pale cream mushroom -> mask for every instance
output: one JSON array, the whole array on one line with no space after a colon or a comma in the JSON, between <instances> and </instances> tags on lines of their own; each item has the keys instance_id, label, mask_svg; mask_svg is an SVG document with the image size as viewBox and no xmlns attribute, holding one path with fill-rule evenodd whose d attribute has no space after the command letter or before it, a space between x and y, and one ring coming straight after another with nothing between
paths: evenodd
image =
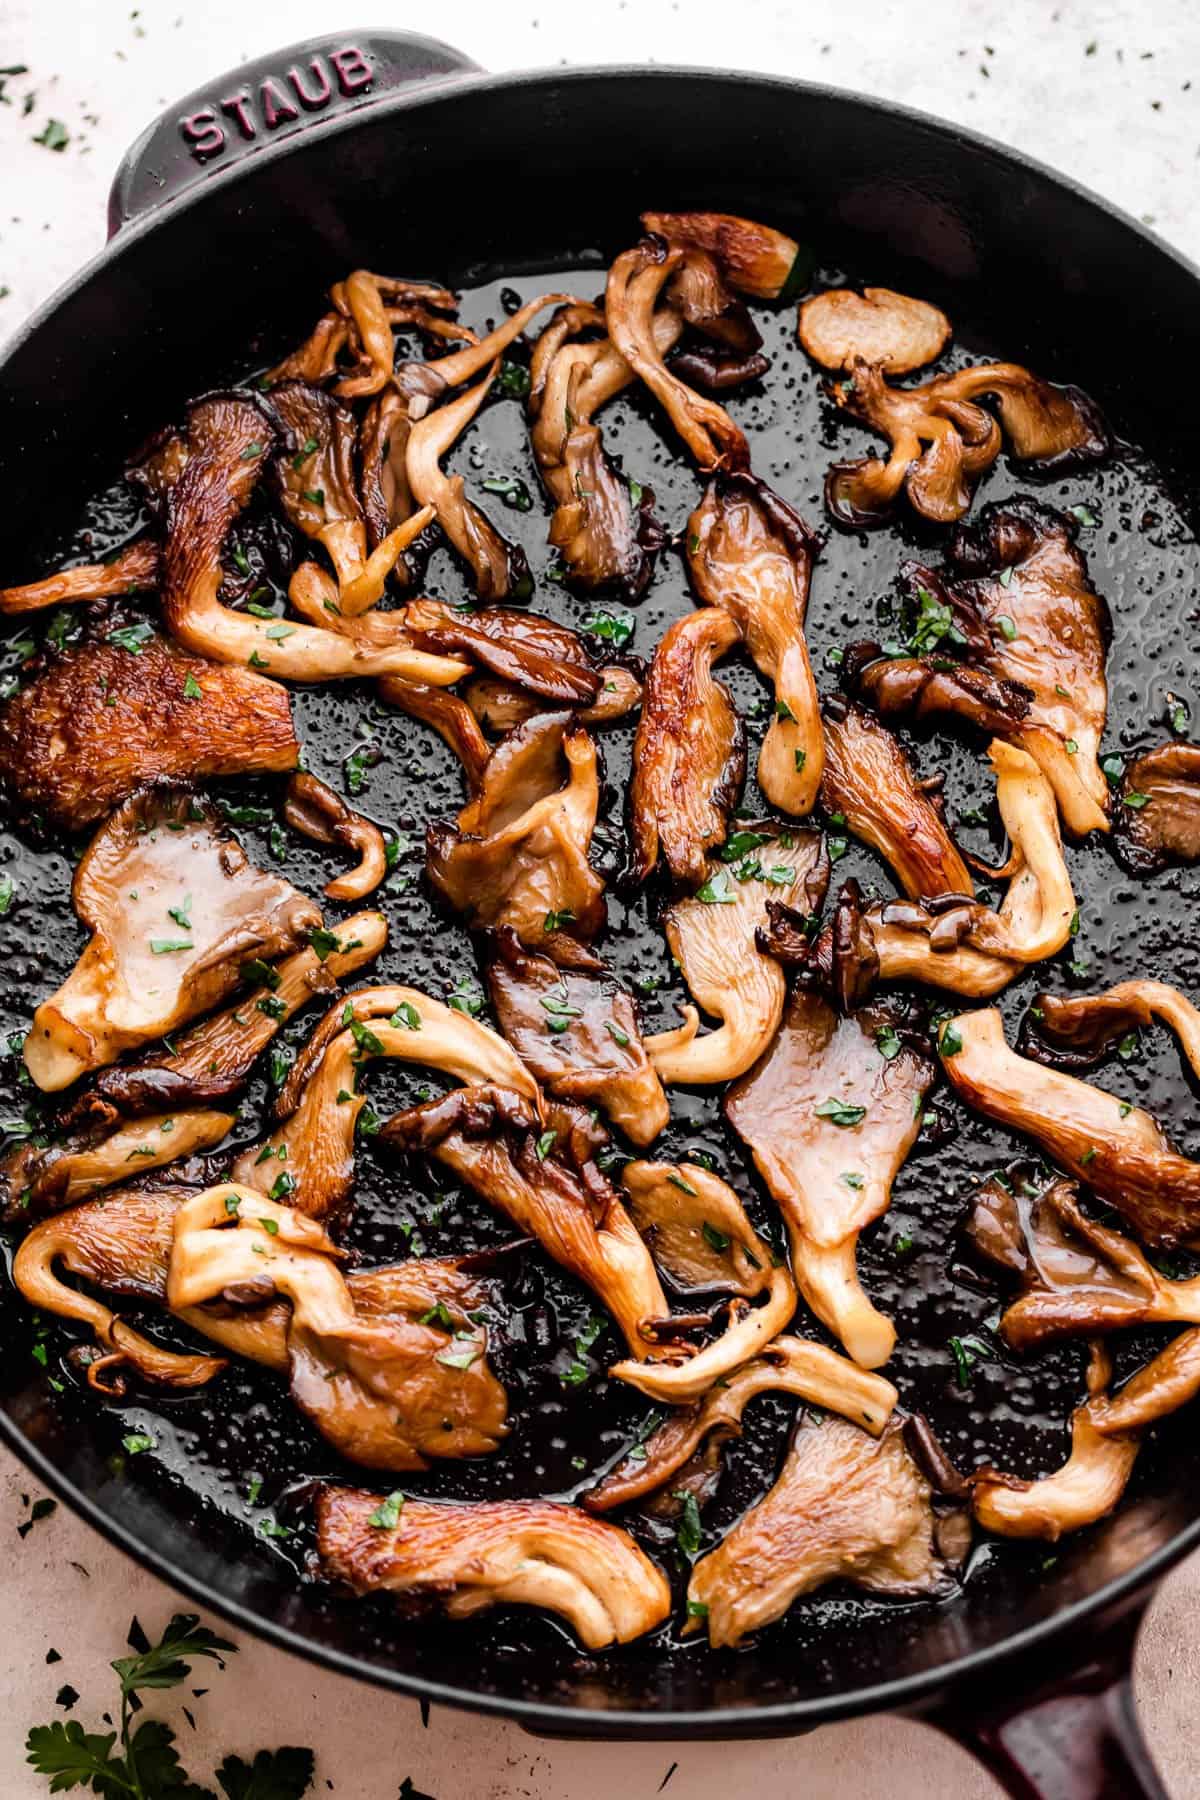
<instances>
[{"instance_id":1,"label":"pale cream mushroom","mask_svg":"<svg viewBox=\"0 0 1200 1800\"><path fill-rule=\"evenodd\" d=\"M885 288L869 287L859 292L845 288L825 290L805 301L799 308L798 335L802 346L811 358L829 370L850 369L858 359L896 374L908 373L936 359L949 341L952 329L947 316L933 304Z\"/></svg>"}]
</instances>

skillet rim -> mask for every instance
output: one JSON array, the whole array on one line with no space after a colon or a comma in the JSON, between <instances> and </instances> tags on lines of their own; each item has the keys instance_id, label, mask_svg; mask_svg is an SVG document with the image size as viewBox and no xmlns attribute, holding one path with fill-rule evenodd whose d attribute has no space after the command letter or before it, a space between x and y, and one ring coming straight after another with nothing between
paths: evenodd
<instances>
[{"instance_id":1,"label":"skillet rim","mask_svg":"<svg viewBox=\"0 0 1200 1800\"><path fill-rule=\"evenodd\" d=\"M1072 1635L1087 1621L1154 1584L1200 1542L1200 1509L1194 1519L1144 1559L1077 1601L991 1644L917 1673L845 1691L762 1706L698 1711L603 1709L502 1697L413 1675L312 1640L220 1593L145 1543L67 1477L23 1431L8 1411L0 1407L0 1441L59 1499L110 1543L160 1580L240 1630L324 1668L409 1697L507 1719L551 1736L645 1740L748 1738L799 1733L823 1723L881 1711L918 1710L949 1689L956 1689ZM385 115L441 105L461 95L586 82L702 83L777 89L803 99L848 106L909 123L945 144L979 151L1111 219L1131 235L1143 257L1148 251L1174 265L1200 289L1200 265L1118 205L1044 162L983 133L911 106L824 83L748 70L616 63L441 77L399 89L244 155L122 226L99 251L50 295L0 348L0 381L11 362L73 296L161 224L202 206L209 192L251 180L256 169Z\"/></svg>"}]
</instances>

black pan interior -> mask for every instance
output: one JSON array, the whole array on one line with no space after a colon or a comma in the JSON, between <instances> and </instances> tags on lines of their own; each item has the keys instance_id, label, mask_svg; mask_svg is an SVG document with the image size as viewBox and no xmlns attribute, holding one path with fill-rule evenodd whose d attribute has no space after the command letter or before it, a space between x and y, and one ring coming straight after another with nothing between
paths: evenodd
<instances>
[{"instance_id":1,"label":"black pan interior","mask_svg":"<svg viewBox=\"0 0 1200 1800\"><path fill-rule=\"evenodd\" d=\"M1193 278L1120 221L987 149L857 102L747 80L646 76L554 78L472 90L299 148L165 220L87 282L15 352L0 398L4 581L120 540L137 517L115 480L124 453L191 394L261 367L308 328L330 280L355 264L446 280L463 288L462 317L477 328L552 281L591 295L647 203L724 205L786 225L812 247L821 275L906 285L946 305L957 325L955 357L1016 359L1092 391L1126 442L1113 466L1037 490L1055 506L1082 509L1081 543L1115 620L1108 748L1138 748L1163 738L1167 691L1200 708L1191 650L1200 583L1189 453L1196 381L1183 356ZM1190 1522L1200 1456L1184 1422L1157 1434L1117 1518L1061 1548L990 1546L974 1555L962 1595L949 1605L895 1607L830 1588L736 1655L662 1634L613 1655L586 1657L552 1624L519 1614L450 1627L333 1596L307 1579L303 1491L314 1476L354 1476L296 1416L276 1381L255 1371L231 1370L206 1395L99 1409L61 1362L68 1336L38 1327L7 1287L0 1319L0 1402L14 1431L114 1524L211 1597L377 1675L505 1705L656 1717L706 1714L709 1730L752 1730L757 1709L846 1707L878 1684L922 1678L1073 1606L1163 1547ZM1064 1349L1027 1364L1001 1353L959 1384L948 1338L986 1331L999 1296L962 1262L955 1233L971 1185L1021 1147L941 1097L936 1106L950 1139L921 1146L898 1181L892 1213L863 1242L865 1280L900 1329L892 1376L966 1467L985 1457L1028 1474L1062 1460L1065 1420L1081 1388L1081 1356ZM610 1332L596 1339L586 1388L561 1383L590 1311L585 1293L538 1257L515 1263L499 1325L514 1414L513 1439L501 1456L402 1483L408 1491L462 1495L570 1494L616 1455L647 1409L599 1373L616 1349ZM424 823L457 810L461 778L439 739L375 702L365 685L296 696L309 767L341 786L344 758L364 741L379 751L359 804L411 844L383 894L392 940L374 972L442 994L475 971L468 937L435 909L420 875ZM1003 1010L1015 1023L1038 985L1069 991L1149 974L1195 989L1194 873L1177 871L1140 886L1093 842L1070 853L1083 922L1072 948L1008 992ZM867 442L830 409L795 339L791 308L759 314L773 366L765 383L730 402L753 442L756 469L817 524L825 466ZM0 1031L15 1034L74 961L82 936L66 901L73 846L32 844L7 830L0 854L20 896L0 925ZM505 1228L426 1170L379 1154L363 1139L351 1243L370 1261L498 1244ZM940 534L907 526L870 536L830 533L814 580L809 637L823 689L837 684L828 650L886 625L904 555L936 556ZM700 489L648 403L635 397L605 413L606 438L678 532ZM607 952L627 977L659 985L642 1003L650 1029L671 1021L682 990L670 969L651 896L628 908L612 897ZM791 1407L759 1399L706 1521L706 1548L772 1480ZM1151 1108L1189 1154L1200 1152L1192 1092L1163 1033L1133 1063L1105 1071L1106 1082ZM706 1150L775 1236L779 1230L709 1097L679 1093L663 1155ZM453 463L468 479L518 475L538 494L520 406L491 404ZM912 741L922 772L946 768L950 817L980 854L1001 848L995 829L960 821L990 796L979 745ZM495 517L529 552L539 609L578 626L596 610L549 578L543 509L519 514L484 496ZM629 647L648 656L666 624L690 606L678 552L666 552ZM597 840L601 863L616 870L631 730L606 730L607 808ZM380 1066L369 1079L378 1116L411 1099L422 1078ZM292 835L284 870L315 893L335 865ZM0 1062L0 1118L22 1118L31 1100L13 1055ZM728 673L738 704L765 727L765 689L746 663ZM454 600L468 591L450 556L433 554L425 590ZM262 1073L242 1110L236 1142L254 1142L272 1089ZM268 782L216 789L236 804L270 810L278 791ZM882 866L853 847L838 869L889 890ZM14 669L47 622L12 631L0 671ZM1030 489L998 465L976 503ZM239 826L248 849L271 861L266 825ZM158 1449L129 1457L122 1438L150 1433ZM682 1578L673 1546L644 1540ZM310 1012L283 1033L294 1045L316 1018ZM1153 1346L1149 1337L1122 1350L1125 1367Z\"/></svg>"}]
</instances>

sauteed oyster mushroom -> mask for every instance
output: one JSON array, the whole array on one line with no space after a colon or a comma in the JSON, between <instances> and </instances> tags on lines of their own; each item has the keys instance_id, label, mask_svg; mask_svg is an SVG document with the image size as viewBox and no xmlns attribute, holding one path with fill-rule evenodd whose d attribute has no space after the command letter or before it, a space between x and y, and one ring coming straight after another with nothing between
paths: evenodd
<instances>
[{"instance_id":1,"label":"sauteed oyster mushroom","mask_svg":"<svg viewBox=\"0 0 1200 1800\"><path fill-rule=\"evenodd\" d=\"M0 937L31 1000L6 1045L36 1079L16 1090L0 1181L17 1291L39 1312L38 1345L75 1330L58 1388L82 1378L93 1403L217 1383L234 1360L278 1423L301 1414L323 1439L314 1575L463 1617L511 1602L551 1611L590 1650L654 1631L668 1616L733 1647L839 1576L881 1596L947 1598L971 1530L1053 1539L1116 1506L1151 1429L1200 1394L1196 1166L1148 1112L1078 1076L1161 1021L1200 1069L1196 998L1156 947L1089 983L1088 908L1105 831L1131 878L1194 860L1189 742L1104 754L1105 735L1149 747L1102 595L1116 565L1074 483L1112 444L1079 391L999 360L943 372L951 322L934 302L838 276L800 306L800 346L840 381L834 399L892 441L892 453L832 471L828 493L837 523L883 523L902 493L922 515L919 564L894 539L844 540L824 560L803 515L817 444L767 445L759 422L816 416L787 309L810 257L773 225L703 211L648 214L605 278L490 290L486 305L360 267L336 282L312 336L256 384L201 394L125 466L139 511L113 504L115 556L95 525L0 598L18 636L0 674L0 781L20 848L0 842ZM1069 1455L1019 1428L994 1445L969 1346L1019 1358L1029 1380L1088 1345L1087 1393L1056 1387ZM967 1287L936 1227L983 1118L1031 1139L1049 1166L975 1194L965 1235L1005 1291ZM67 948L24 928L64 887L68 859L89 943L70 974ZM964 514L1004 443L1046 485ZM1144 1326L1177 1328L1119 1382L1098 1344ZM991 1009L955 1011L1010 987L1033 996L1015 1055ZM901 634L863 601L899 576ZM475 501L477 484L522 515L504 535ZM771 816L737 811L748 769ZM960 1307L989 1325L945 1345ZM1166 717L1183 741L1189 705L1172 697ZM936 1262L944 1308L919 1293ZM928 1174L891 1188L910 1153Z\"/></svg>"}]
</instances>

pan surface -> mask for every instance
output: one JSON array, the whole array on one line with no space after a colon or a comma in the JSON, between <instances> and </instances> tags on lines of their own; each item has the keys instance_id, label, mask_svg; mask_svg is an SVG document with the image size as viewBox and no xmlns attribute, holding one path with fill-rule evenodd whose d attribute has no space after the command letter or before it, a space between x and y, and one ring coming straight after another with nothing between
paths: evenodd
<instances>
[{"instance_id":1,"label":"pan surface","mask_svg":"<svg viewBox=\"0 0 1200 1800\"><path fill-rule=\"evenodd\" d=\"M888 108L788 83L668 72L585 73L488 82L362 115L311 144L299 139L140 227L37 320L9 357L0 402L0 460L7 493L0 574L7 583L122 540L138 519L117 479L124 454L194 393L260 369L310 327L330 281L357 264L459 285L465 322L483 328L512 302L552 285L592 296L646 204L725 206L781 224L813 246L821 283L840 275L909 288L944 305L956 323L955 360L1014 359L1091 391L1126 444L1109 467L1037 487L997 465L975 504L1027 491L1080 516L1080 544L1114 616L1108 749L1138 749L1165 738L1166 693L1200 709L1192 646L1200 581L1188 439L1198 395L1187 357L1198 285L1188 268L1094 201L974 139ZM509 1613L454 1626L336 1597L306 1578L305 1490L316 1477L356 1477L296 1415L277 1381L255 1370L231 1369L208 1394L99 1407L62 1362L68 1336L34 1322L6 1283L0 1321L0 1428L19 1455L95 1524L199 1601L303 1654L427 1697L500 1710L552 1728L727 1735L801 1727L838 1713L907 1702L999 1654L1025 1650L1169 1561L1193 1542L1200 1451L1178 1419L1155 1434L1117 1516L1062 1546L987 1545L973 1557L961 1596L943 1606L886 1604L830 1587L737 1654L677 1641L674 1631L592 1658L544 1619ZM1023 1362L996 1347L961 1386L949 1338L988 1334L999 1294L963 1263L956 1232L971 1186L1023 1149L938 1093L935 1126L898 1179L892 1211L863 1242L865 1285L899 1327L892 1379L932 1419L953 1457L1033 1473L1063 1460L1063 1424L1082 1388L1082 1356L1070 1347ZM515 1428L501 1455L403 1482L406 1491L472 1497L573 1493L618 1453L645 1417L645 1403L601 1377L616 1348L610 1331L595 1339L586 1387L561 1381L592 1313L582 1290L538 1257L515 1259L497 1321ZM365 744L378 753L357 803L409 843L381 898L393 935L369 978L402 980L440 996L477 975L468 937L436 909L420 875L424 825L458 810L461 777L440 740L377 702L366 684L295 695L308 766L340 788L347 756ZM1004 996L1011 1028L1037 988L1081 992L1139 974L1196 988L1195 872L1178 870L1139 885L1093 841L1068 851L1082 912L1079 938ZM752 439L756 470L818 526L826 465L867 445L866 434L834 417L795 339L793 309L758 313L773 370L729 405ZM83 940L66 898L74 848L8 833L0 850L18 898L0 924L0 1032L20 1038L33 1006L70 968ZM477 1202L376 1148L361 1136L356 1214L347 1240L370 1262L496 1245L511 1234ZM828 652L855 636L887 635L899 562L914 553L936 560L941 534L904 526L867 536L830 533L815 574L808 634L823 691L837 685ZM530 557L537 609L579 627L598 610L553 580L522 407L491 403L449 466L467 478L520 477L536 500L527 514L480 496ZM700 489L646 398L606 410L605 439L678 533ZM607 951L619 972L642 983L647 1027L673 1023L682 990L669 965L652 895L627 908L611 894ZM1193 1092L1164 1033L1099 1079L1151 1109L1186 1154L1200 1154ZM774 1477L791 1407L759 1399L704 1522L706 1549ZM912 739L921 773L945 769L950 822L980 855L1001 850L979 745ZM770 1236L779 1228L710 1099L679 1093L661 1155L707 1151ZM648 657L667 623L691 607L679 554L668 550L641 605L629 649ZM608 782L596 849L606 875L618 869L631 728L603 730ZM217 785L250 852L268 863L277 784ZM369 1102L380 1119L412 1099L425 1078L384 1067L369 1076ZM283 872L315 894L337 864L290 834ZM32 1098L12 1053L0 1065L0 1119L24 1121ZM766 722L765 690L747 663L732 661L727 676L741 710ZM263 1070L243 1103L235 1144L254 1142L273 1089ZM452 557L434 552L423 590L456 601L469 591ZM54 621L37 619L10 632L0 674L14 672ZM852 843L837 871L891 891L883 866ZM643 1542L678 1578L686 1576L672 1543L644 1527ZM1162 1340L1149 1334L1121 1345L1122 1371ZM294 1047L320 1016L313 1008L281 1034ZM121 1443L136 1433L157 1446L132 1456Z\"/></svg>"}]
</instances>

